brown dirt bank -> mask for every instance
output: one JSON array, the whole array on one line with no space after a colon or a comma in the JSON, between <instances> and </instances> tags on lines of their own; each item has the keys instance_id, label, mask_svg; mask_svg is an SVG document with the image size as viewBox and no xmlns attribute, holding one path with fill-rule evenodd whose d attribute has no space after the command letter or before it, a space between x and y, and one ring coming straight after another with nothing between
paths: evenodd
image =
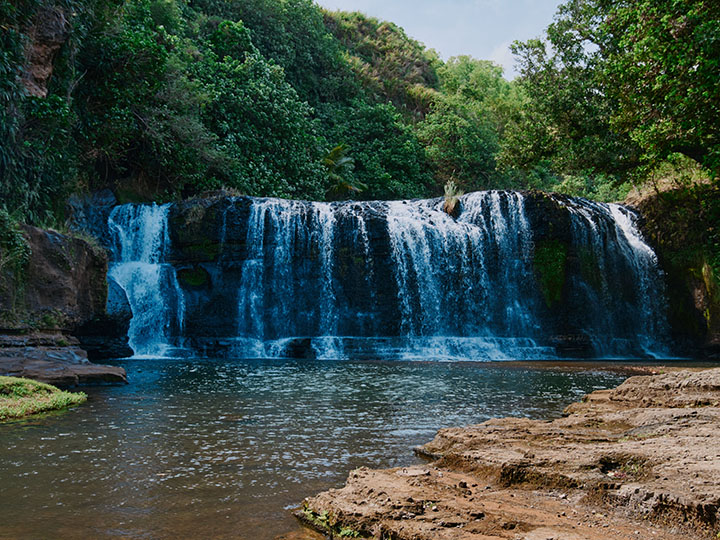
<instances>
[{"instance_id":1,"label":"brown dirt bank","mask_svg":"<svg viewBox=\"0 0 720 540\"><path fill-rule=\"evenodd\" d=\"M333 538L366 537L401 540L520 538L525 539L675 539L716 538L720 530L720 368L701 370L675 370L655 375L633 376L616 389L591 393L582 402L569 406L564 417L550 422L515 418L494 419L474 427L442 429L434 439L416 451L434 461L426 465L385 470L359 469L350 473L346 486L305 500L296 517Z\"/></svg>"}]
</instances>

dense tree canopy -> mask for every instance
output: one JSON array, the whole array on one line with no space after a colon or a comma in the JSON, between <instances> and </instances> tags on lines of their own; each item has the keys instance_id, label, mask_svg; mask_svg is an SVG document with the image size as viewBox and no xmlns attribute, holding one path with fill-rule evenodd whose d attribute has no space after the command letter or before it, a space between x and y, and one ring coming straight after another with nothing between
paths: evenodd
<instances>
[{"instance_id":1,"label":"dense tree canopy","mask_svg":"<svg viewBox=\"0 0 720 540\"><path fill-rule=\"evenodd\" d=\"M652 160L662 159L674 152L680 152L707 166L717 175L720 168L720 3L712 0L642 0L634 2L614 2L602 23L603 31L613 39L604 55L606 62L603 72L606 86L619 103L613 117L614 126L618 131L627 132L647 154L646 158Z\"/></svg>"},{"instance_id":2,"label":"dense tree canopy","mask_svg":"<svg viewBox=\"0 0 720 540\"><path fill-rule=\"evenodd\" d=\"M22 219L45 224L61 219L67 194L110 186L121 200L171 199L222 187L248 194L311 198L395 198L439 195L448 181L466 190L484 188L537 188L607 199L622 198L628 184L682 152L716 175L720 170L720 7L710 0L567 0L543 37L514 45L521 76L508 83L498 65L464 56L443 61L395 25L354 13L326 12L309 0L0 0L0 139L0 205ZM30 91L34 41L51 25L57 50L46 89Z\"/></svg>"},{"instance_id":3,"label":"dense tree canopy","mask_svg":"<svg viewBox=\"0 0 720 540\"><path fill-rule=\"evenodd\" d=\"M674 153L683 153L718 174L720 91L720 9L715 1L671 0L628 2L620 0L570 0L560 7L554 23L547 30L546 40L537 39L513 44L521 69L520 85L529 99L504 142L501 162L526 171L539 164L548 164L556 172L573 174L598 173L618 177L655 167Z\"/></svg>"},{"instance_id":4,"label":"dense tree canopy","mask_svg":"<svg viewBox=\"0 0 720 540\"><path fill-rule=\"evenodd\" d=\"M394 24L367 17L359 13L325 12L325 20L328 28L347 50L351 67L360 78L366 91L382 103L390 101L405 115L413 119L421 119L427 111L439 85L437 70L442 64L434 51L428 50L420 43L408 37L403 30Z\"/></svg>"},{"instance_id":5,"label":"dense tree canopy","mask_svg":"<svg viewBox=\"0 0 720 540\"><path fill-rule=\"evenodd\" d=\"M462 56L450 60L438 68L440 92L436 93L429 112L424 121L417 126L418 133L434 166L436 176L442 185L452 180L467 190L510 187L510 179L498 173L496 163L500 139L508 121L507 110L517 110L520 103L516 88L503 78L501 68L489 62Z\"/></svg>"}]
</instances>

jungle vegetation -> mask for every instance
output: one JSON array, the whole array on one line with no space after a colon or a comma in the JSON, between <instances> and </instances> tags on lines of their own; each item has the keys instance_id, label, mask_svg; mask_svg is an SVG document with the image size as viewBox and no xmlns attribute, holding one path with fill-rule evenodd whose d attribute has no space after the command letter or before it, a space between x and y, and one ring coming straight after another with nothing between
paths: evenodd
<instances>
[{"instance_id":1,"label":"jungle vegetation","mask_svg":"<svg viewBox=\"0 0 720 540\"><path fill-rule=\"evenodd\" d=\"M253 195L332 200L344 198L383 199L439 196L450 182L456 190L503 188L552 190L604 200L622 199L632 184L642 183L670 164L714 180L720 171L720 6L709 0L567 0L543 37L513 45L521 76L507 82L499 65L465 56L444 61L395 25L357 13L326 12L310 0L0 0L0 210L16 219L44 226L63 222L67 196L110 187L121 201L174 199L220 189ZM60 36L45 94L28 91L27 75L39 35Z\"/></svg>"}]
</instances>

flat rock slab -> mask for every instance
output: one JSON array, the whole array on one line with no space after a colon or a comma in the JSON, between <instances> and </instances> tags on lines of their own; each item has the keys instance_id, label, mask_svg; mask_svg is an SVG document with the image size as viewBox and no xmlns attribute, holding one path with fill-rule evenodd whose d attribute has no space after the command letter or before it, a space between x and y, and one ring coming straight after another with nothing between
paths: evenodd
<instances>
[{"instance_id":1,"label":"flat rock slab","mask_svg":"<svg viewBox=\"0 0 720 540\"><path fill-rule=\"evenodd\" d=\"M126 371L121 367L96 364L88 362L86 352L74 345L63 346L6 347L0 349L0 375L22 377L59 386L74 386L80 384L120 383L127 383Z\"/></svg>"},{"instance_id":2,"label":"flat rock slab","mask_svg":"<svg viewBox=\"0 0 720 540\"><path fill-rule=\"evenodd\" d=\"M567 409L565 417L548 422L517 418L495 419L473 427L442 429L434 440L417 449L417 453L435 461L427 465L385 470L359 469L351 473L345 486L305 500L295 516L312 527L338 538L356 534L362 537L404 540L476 540L492 538L535 539L588 539L592 540L654 538L667 540L716 538L720 529L720 369L699 371L681 370L658 375L632 377L616 389L595 392Z\"/></svg>"}]
</instances>

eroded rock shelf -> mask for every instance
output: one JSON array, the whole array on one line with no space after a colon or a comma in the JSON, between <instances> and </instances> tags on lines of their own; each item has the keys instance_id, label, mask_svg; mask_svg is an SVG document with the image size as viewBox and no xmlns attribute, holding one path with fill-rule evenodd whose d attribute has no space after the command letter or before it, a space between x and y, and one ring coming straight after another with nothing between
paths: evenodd
<instances>
[{"instance_id":1,"label":"eroded rock shelf","mask_svg":"<svg viewBox=\"0 0 720 540\"><path fill-rule=\"evenodd\" d=\"M662 374L632 377L615 389L595 392L567 408L565 417L551 421L510 418L494 419L473 427L442 429L433 440L415 451L433 461L426 465L385 470L357 469L350 474L345 487L307 499L296 515L302 522L335 538L348 536L421 540L474 540L494 538L555 539L676 539L715 538L720 527L720 444L716 441L720 430L720 369L671 371Z\"/></svg>"}]
</instances>

